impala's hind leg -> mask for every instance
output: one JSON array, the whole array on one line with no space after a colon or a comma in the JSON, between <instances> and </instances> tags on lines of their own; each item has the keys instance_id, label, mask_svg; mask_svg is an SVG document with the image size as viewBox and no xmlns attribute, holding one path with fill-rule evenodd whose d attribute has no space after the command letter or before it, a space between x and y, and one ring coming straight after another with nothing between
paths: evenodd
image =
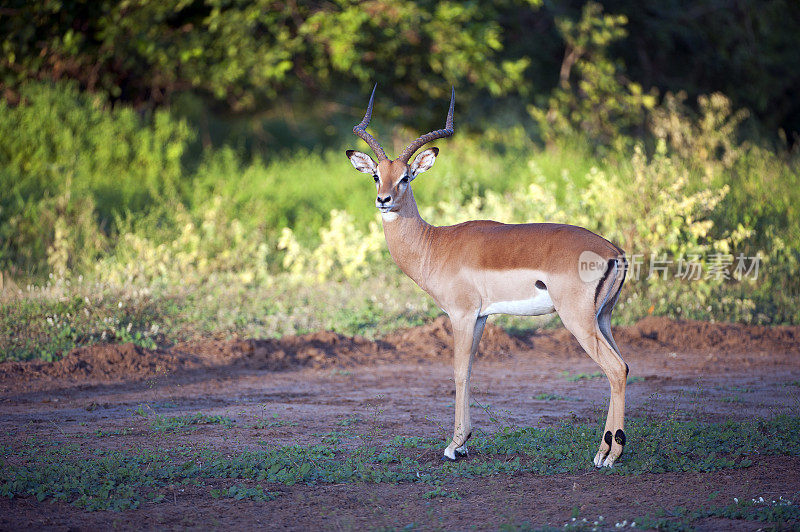
<instances>
[{"instance_id":1,"label":"impala's hind leg","mask_svg":"<svg viewBox=\"0 0 800 532\"><path fill-rule=\"evenodd\" d=\"M624 270L619 275L616 261L612 261L606 276L600 280L600 285L597 290L597 298L599 309L593 305L585 304L583 308L569 309L560 314L565 327L572 332L588 355L600 366L610 382L610 394L609 409L601 442L593 463L598 467L604 466L611 467L615 461L622 453L625 442L624 424L625 404L625 394L628 368L621 356L610 330L610 316L624 281Z\"/></svg>"},{"instance_id":2,"label":"impala's hind leg","mask_svg":"<svg viewBox=\"0 0 800 532\"><path fill-rule=\"evenodd\" d=\"M628 366L622 358L618 347L611 332L610 321L611 314L619 296L625 278L627 262L622 258L624 268L618 273L617 263L609 269L607 288L601 285L598 291L601 303L596 315L595 341L599 363L609 379L611 390L609 410L601 444L594 460L595 465L611 467L616 459L622 454L626 438L624 430L625 393L628 371Z\"/></svg>"},{"instance_id":3,"label":"impala's hind leg","mask_svg":"<svg viewBox=\"0 0 800 532\"><path fill-rule=\"evenodd\" d=\"M601 366L609 380L611 392L610 397L609 410L601 443L593 463L598 467L604 466L611 467L616 460L622 454L626 438L624 430L625 398L627 375L627 366L620 356L598 334L596 342L599 357L602 361Z\"/></svg>"},{"instance_id":4,"label":"impala's hind leg","mask_svg":"<svg viewBox=\"0 0 800 532\"><path fill-rule=\"evenodd\" d=\"M593 463L598 467L605 466L610 467L621 454L625 443L624 422L626 381L627 377L627 366L618 353L611 348L598 328L596 330L580 336L572 331L585 351L601 368L607 377L610 385L610 402L605 427L599 448Z\"/></svg>"},{"instance_id":5,"label":"impala's hind leg","mask_svg":"<svg viewBox=\"0 0 800 532\"><path fill-rule=\"evenodd\" d=\"M624 430L625 396L625 389L629 368L622 358L618 347L612 335L610 325L610 316L619 293L618 289L613 298L601 308L597 321L598 327L597 342L600 350L605 352L604 358L616 360L614 364L617 369L615 375L617 381L616 386L610 374L606 371L611 387L610 411L607 420L602 443L594 460L596 467L611 466L622 453L626 438ZM624 365L624 376L620 375L620 364Z\"/></svg>"}]
</instances>

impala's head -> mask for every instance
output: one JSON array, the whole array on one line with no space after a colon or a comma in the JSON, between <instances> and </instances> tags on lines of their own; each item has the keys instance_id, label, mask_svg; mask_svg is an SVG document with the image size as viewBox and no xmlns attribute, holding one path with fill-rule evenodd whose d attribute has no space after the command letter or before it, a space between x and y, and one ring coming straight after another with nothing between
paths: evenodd
<instances>
[{"instance_id":1,"label":"impala's head","mask_svg":"<svg viewBox=\"0 0 800 532\"><path fill-rule=\"evenodd\" d=\"M409 184L418 175L432 167L439 150L435 147L429 148L419 153L409 165L409 160L414 153L425 144L437 139L451 136L454 132L453 120L454 100L454 89L452 90L449 110L446 121L445 129L436 130L418 138L405 148L395 160L389 160L380 144L365 130L371 118L375 88L373 90L364 119L352 130L371 147L377 158L377 162L365 153L353 150L347 150L346 155L357 170L372 176L377 188L376 206L383 214L399 211L408 196Z\"/></svg>"}]
</instances>

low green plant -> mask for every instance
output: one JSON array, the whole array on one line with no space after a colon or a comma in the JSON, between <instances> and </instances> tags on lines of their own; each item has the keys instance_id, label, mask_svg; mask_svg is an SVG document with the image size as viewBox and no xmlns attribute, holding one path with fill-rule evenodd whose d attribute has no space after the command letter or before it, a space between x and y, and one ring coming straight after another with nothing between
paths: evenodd
<instances>
[{"instance_id":1,"label":"low green plant","mask_svg":"<svg viewBox=\"0 0 800 532\"><path fill-rule=\"evenodd\" d=\"M171 446L167 449L125 451L93 449L66 441L30 439L0 448L0 497L33 497L67 502L91 510L137 508L142 502L162 500L166 485L210 479L236 479L241 482L253 482L292 485L296 483L385 482L421 482L436 486L455 477L475 477L526 472L545 475L588 470L603 425L565 422L553 427L516 429L506 428L490 434L478 434L471 443L471 460L443 464L422 458L418 449L443 448L445 440L396 437L378 446L368 439L357 449L342 444L351 437L346 433L333 432L316 437L319 444L279 446L264 443L259 450L221 452L210 448ZM626 427L629 443L621 460L605 474L631 474L690 471L708 471L750 467L754 455L800 455L800 417L781 416L770 419L709 423L693 421L630 419ZM245 496L260 496L257 487L233 492ZM442 490L431 496L442 496Z\"/></svg>"},{"instance_id":2,"label":"low green plant","mask_svg":"<svg viewBox=\"0 0 800 532\"><path fill-rule=\"evenodd\" d=\"M422 498L426 499L445 498L449 498L457 500L460 500L461 498L457 491L450 491L438 484L435 488L423 494Z\"/></svg>"},{"instance_id":3,"label":"low green plant","mask_svg":"<svg viewBox=\"0 0 800 532\"><path fill-rule=\"evenodd\" d=\"M349 426L361 423L364 421L357 416L351 416L337 421L336 424L340 426Z\"/></svg>"},{"instance_id":4,"label":"low green plant","mask_svg":"<svg viewBox=\"0 0 800 532\"><path fill-rule=\"evenodd\" d=\"M89 438L99 437L120 436L126 436L134 433L135 429L131 428L121 428L123 429L106 430L102 430L98 429L91 433L82 434L81 436Z\"/></svg>"},{"instance_id":5,"label":"low green plant","mask_svg":"<svg viewBox=\"0 0 800 532\"><path fill-rule=\"evenodd\" d=\"M570 375L569 371L565 371L560 375L569 382L578 382L582 380L587 380L596 379L604 377L604 373L600 371L591 373L579 373L572 375Z\"/></svg>"},{"instance_id":6,"label":"low green plant","mask_svg":"<svg viewBox=\"0 0 800 532\"><path fill-rule=\"evenodd\" d=\"M248 487L243 485L235 484L226 489L212 489L210 492L211 497L216 499L225 497L237 500L247 499L261 502L273 500L280 496L280 492L274 492L264 491L264 487L260 486Z\"/></svg>"},{"instance_id":7,"label":"low green plant","mask_svg":"<svg viewBox=\"0 0 800 532\"><path fill-rule=\"evenodd\" d=\"M532 397L532 398L536 400L549 401L577 401L577 399L563 396L556 394L547 393L543 393Z\"/></svg>"},{"instance_id":8,"label":"low green plant","mask_svg":"<svg viewBox=\"0 0 800 532\"><path fill-rule=\"evenodd\" d=\"M177 416L170 416L156 415L151 424L151 428L156 431L169 432L181 430L197 430L200 425L220 425L224 428L231 428L236 421L226 416L210 415L199 413Z\"/></svg>"},{"instance_id":9,"label":"low green plant","mask_svg":"<svg viewBox=\"0 0 800 532\"><path fill-rule=\"evenodd\" d=\"M143 418L147 418L153 410L151 406L146 404L139 404L135 409L131 410L133 416Z\"/></svg>"},{"instance_id":10,"label":"low green plant","mask_svg":"<svg viewBox=\"0 0 800 532\"><path fill-rule=\"evenodd\" d=\"M291 426L295 426L299 423L292 421L281 419L277 414L273 413L271 419L261 417L263 418L258 419L255 423L251 425L251 428L260 429L278 427Z\"/></svg>"},{"instance_id":11,"label":"low green plant","mask_svg":"<svg viewBox=\"0 0 800 532\"><path fill-rule=\"evenodd\" d=\"M720 397L720 401L728 403L733 403L735 404L744 403L744 399L741 396L737 395L728 395L721 398Z\"/></svg>"},{"instance_id":12,"label":"low green plant","mask_svg":"<svg viewBox=\"0 0 800 532\"><path fill-rule=\"evenodd\" d=\"M693 511L689 511L684 507L679 507L669 510L661 509L654 514L632 519L629 526L641 529L652 529L673 531L694 530L693 523L698 520L710 518L720 518L735 521L752 521L771 524L773 529L781 530L793 528L800 520L800 506L791 500L780 496L777 500L771 499L767 500L762 497L758 499L741 499L735 498L733 503L721 506L710 506Z\"/></svg>"}]
</instances>

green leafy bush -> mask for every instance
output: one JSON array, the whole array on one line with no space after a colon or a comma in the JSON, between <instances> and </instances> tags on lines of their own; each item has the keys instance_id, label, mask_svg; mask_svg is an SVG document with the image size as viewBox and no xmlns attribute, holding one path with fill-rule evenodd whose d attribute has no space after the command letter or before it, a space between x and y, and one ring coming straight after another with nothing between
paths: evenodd
<instances>
[{"instance_id":1,"label":"green leafy bush","mask_svg":"<svg viewBox=\"0 0 800 532\"><path fill-rule=\"evenodd\" d=\"M181 189L181 158L191 136L185 123L172 119L165 111L158 111L145 120L129 107L111 108L103 98L80 92L74 84L30 84L21 87L21 105L13 107L0 100L0 134L4 140L0 149L0 267L19 273L41 273L46 265L55 272L84 269L106 250L107 237L115 232L119 219L134 213L140 215L155 211L164 203L177 197Z\"/></svg>"}]
</instances>

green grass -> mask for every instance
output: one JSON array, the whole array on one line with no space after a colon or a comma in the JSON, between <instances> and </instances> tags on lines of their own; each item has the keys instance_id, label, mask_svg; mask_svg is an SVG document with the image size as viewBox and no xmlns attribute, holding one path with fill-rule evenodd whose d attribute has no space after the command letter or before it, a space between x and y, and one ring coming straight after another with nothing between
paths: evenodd
<instances>
[{"instance_id":1,"label":"green grass","mask_svg":"<svg viewBox=\"0 0 800 532\"><path fill-rule=\"evenodd\" d=\"M138 508L143 502L162 500L164 487L178 483L206 484L229 480L237 482L216 495L249 498L272 497L263 484L290 486L297 483L386 482L419 482L432 484L431 498L451 495L440 482L455 477L474 477L525 472L546 475L588 470L599 439L602 425L564 423L548 428L505 429L491 434L478 434L471 446L471 459L452 463L432 462L424 450L435 449L437 458L445 440L397 437L380 447L368 446L350 450L341 443L350 436L348 432L330 432L315 445L276 446L261 442L254 450L221 452L211 448L175 447L127 451L87 448L65 440L28 439L22 443L0 447L0 496L64 501L88 510ZM613 470L604 470L600 473L621 475L683 471L713 471L750 466L754 455L800 455L800 417L782 416L741 422L709 423L690 421L631 419L626 429L629 443L624 456ZM174 423L166 420L167 426L183 425L184 421Z\"/></svg>"},{"instance_id":2,"label":"green grass","mask_svg":"<svg viewBox=\"0 0 800 532\"><path fill-rule=\"evenodd\" d=\"M216 415L208 415L199 413L176 416L170 416L156 415L151 424L151 428L156 431L169 432L183 430L197 430L200 425L220 425L226 428L232 427L235 421L229 417Z\"/></svg>"},{"instance_id":3,"label":"green grass","mask_svg":"<svg viewBox=\"0 0 800 532\"><path fill-rule=\"evenodd\" d=\"M269 428L291 426L295 426L299 424L297 422L281 419L277 414L273 414L272 419L264 418L259 419L249 427L251 428L260 429Z\"/></svg>"},{"instance_id":4,"label":"green grass","mask_svg":"<svg viewBox=\"0 0 800 532\"><path fill-rule=\"evenodd\" d=\"M534 400L549 401L576 401L579 399L559 395L557 394L543 393L532 397Z\"/></svg>"},{"instance_id":5,"label":"green grass","mask_svg":"<svg viewBox=\"0 0 800 532\"><path fill-rule=\"evenodd\" d=\"M728 396L724 396L719 400L723 402L737 404L744 403L744 399L741 396L737 395L730 395Z\"/></svg>"},{"instance_id":6,"label":"green grass","mask_svg":"<svg viewBox=\"0 0 800 532\"><path fill-rule=\"evenodd\" d=\"M320 285L306 286L287 279L268 285L243 284L229 277L211 277L201 286L168 286L155 290L133 290L92 283L59 284L29 292L23 297L0 301L0 360L58 360L73 348L103 342L130 342L143 347L168 346L178 341L217 337L271 338L322 330L375 338L397 329L423 324L441 313L432 300L399 272L349 283L329 282ZM397 268L388 263L386 268Z\"/></svg>"},{"instance_id":7,"label":"green grass","mask_svg":"<svg viewBox=\"0 0 800 532\"><path fill-rule=\"evenodd\" d=\"M461 497L457 491L452 491L448 490L442 486L438 484L434 489L427 492L422 495L423 500L424 499L449 498L457 500L461 499Z\"/></svg>"},{"instance_id":8,"label":"green grass","mask_svg":"<svg viewBox=\"0 0 800 532\"><path fill-rule=\"evenodd\" d=\"M560 375L569 382L578 382L584 380L590 380L603 378L604 374L600 371L591 373L579 373L570 375L569 371L565 371ZM646 379L641 376L628 376L626 382L630 384L638 382L642 382Z\"/></svg>"},{"instance_id":9,"label":"green grass","mask_svg":"<svg viewBox=\"0 0 800 532\"><path fill-rule=\"evenodd\" d=\"M684 507L662 508L648 515L618 520L614 522L602 516L592 517L580 517L578 506L574 509L571 517L560 527L535 527L528 521L519 523L511 522L502 523L497 529L510 532L555 532L559 531L578 532L586 532L600 530L634 529L647 530L657 530L673 532L687 532L695 530L697 521L712 518L719 518L737 521L748 521L768 525L758 530L795 530L800 519L800 506L797 502L799 494L795 494L789 499L780 496L777 500L752 499L740 501L736 499L728 505L707 505L695 510L690 510ZM706 521L701 528L708 529L710 524Z\"/></svg>"},{"instance_id":10,"label":"green grass","mask_svg":"<svg viewBox=\"0 0 800 532\"><path fill-rule=\"evenodd\" d=\"M264 491L263 486L256 486L250 487L238 484L235 484L226 489L212 489L210 492L211 497L216 499L225 497L237 500L247 499L260 502L273 500L279 496L281 492L272 492Z\"/></svg>"},{"instance_id":11,"label":"green grass","mask_svg":"<svg viewBox=\"0 0 800 532\"><path fill-rule=\"evenodd\" d=\"M570 375L569 371L565 371L560 375L569 382L578 382L582 380L587 380L603 378L604 374L600 371L591 373L592 374L585 373L581 373Z\"/></svg>"},{"instance_id":12,"label":"green grass","mask_svg":"<svg viewBox=\"0 0 800 532\"><path fill-rule=\"evenodd\" d=\"M780 497L776 500L755 499L736 501L726 505L704 507L698 510L690 511L683 507L678 507L671 509L661 509L652 515L631 519L629 523L635 523L635 527L644 530L653 529L669 531L687 531L694 530L693 523L698 520L708 518L721 518L733 520L750 521L772 524L769 528L774 530L795 529L800 521L800 506L797 502L797 498L800 494L796 494L791 500Z\"/></svg>"}]
</instances>

